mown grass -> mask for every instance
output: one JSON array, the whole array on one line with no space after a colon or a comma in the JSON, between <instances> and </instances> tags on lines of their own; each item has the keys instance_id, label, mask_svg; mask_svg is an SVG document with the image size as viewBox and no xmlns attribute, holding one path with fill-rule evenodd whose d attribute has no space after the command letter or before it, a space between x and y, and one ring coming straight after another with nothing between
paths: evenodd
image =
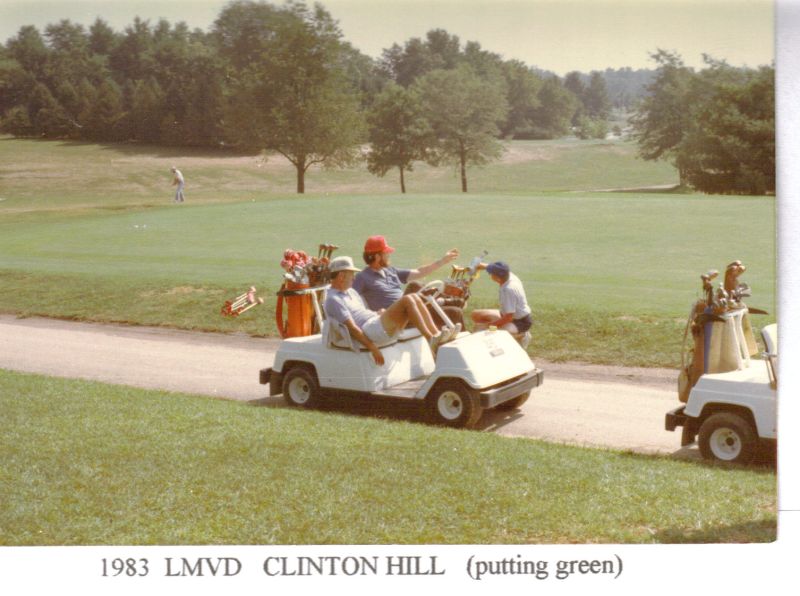
<instances>
[{"instance_id":1,"label":"mown grass","mask_svg":"<svg viewBox=\"0 0 800 596\"><path fill-rule=\"evenodd\" d=\"M203 149L172 148L132 144L98 144L64 141L26 140L0 136L0 210L63 209L85 206L156 205L168 203L172 197L170 166L178 165L187 179L186 196L191 203L224 202L275 196L292 197L295 191L294 168L281 157L243 154ZM637 158L635 144L625 142L584 141L517 141L507 144L507 151L501 160L484 167L469 168L468 177L471 194L525 193L558 190L583 190L662 185L678 182L674 168L664 162L647 162ZM363 194L389 194L400 197L399 178L395 170L383 178L374 177L363 164L346 170L310 169L306 181L306 192L324 195ZM420 164L406 174L407 189L415 193L454 193L460 191L460 181L455 168L446 167L434 168Z\"/></svg>"},{"instance_id":2,"label":"mown grass","mask_svg":"<svg viewBox=\"0 0 800 596\"><path fill-rule=\"evenodd\" d=\"M634 192L592 193L574 189L634 186L664 182L663 165L636 160L632 144L567 141L511 143L505 159L474 173L487 178L469 194L397 194L361 169L312 174L325 191L298 197L281 187L293 179L290 166L252 156L164 148L0 139L0 286L0 312L274 335L273 309L282 273L278 264L285 247L313 251L320 242L334 242L357 261L366 236L383 233L397 249L395 265L413 267L433 261L454 245L462 251L461 265L486 248L490 259L505 259L525 284L536 322L531 353L544 359L672 367L678 362L682 326L693 299L699 295L701 273L740 258L749 268L743 279L753 287L752 305L774 312L775 280L775 199ZM241 319L225 320L218 314L223 302L254 284L268 301ZM170 205L169 165L185 163L194 170L187 205ZM473 286L472 308L496 306L498 287L483 275ZM432 168L414 175L450 176ZM763 325L774 320L773 314L755 322ZM445 187L424 183L425 191ZM446 277L446 268L430 277ZM573 189L560 193L543 189Z\"/></svg>"},{"instance_id":3,"label":"mown grass","mask_svg":"<svg viewBox=\"0 0 800 596\"><path fill-rule=\"evenodd\" d=\"M109 544L290 544L767 542L776 539L776 476L771 468L733 468L616 452L569 447L475 432L433 428L422 424L251 405L198 397L0 371L0 405L4 414L4 432L0 438L0 542L4 545Z\"/></svg>"},{"instance_id":4,"label":"mown grass","mask_svg":"<svg viewBox=\"0 0 800 596\"><path fill-rule=\"evenodd\" d=\"M274 304L282 276L278 263L285 247L311 250L320 242L334 242L342 246L337 254L359 255L364 237L382 232L398 250L394 261L401 267L432 262L452 246L460 247L462 264L485 248L492 259L505 259L524 282L536 321L532 354L550 360L574 359L591 362L674 367L678 360L683 325L692 301L700 292L699 274L740 257L750 268L743 278L753 287L752 305L774 312L774 203L771 199L619 194L474 197L453 195L396 197L307 197L216 205L6 215L0 222L0 312L200 329L274 335ZM267 302L239 320L225 320L218 314L223 302L255 284ZM470 308L496 306L497 286L484 275L474 283ZM773 315L756 320L757 325L773 321ZM431 277L445 277L444 268Z\"/></svg>"}]
</instances>

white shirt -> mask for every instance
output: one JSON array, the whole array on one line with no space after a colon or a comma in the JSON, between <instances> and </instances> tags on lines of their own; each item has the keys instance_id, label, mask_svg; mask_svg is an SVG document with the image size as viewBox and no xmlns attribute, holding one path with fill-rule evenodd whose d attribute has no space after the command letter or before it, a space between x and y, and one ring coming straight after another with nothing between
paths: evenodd
<instances>
[{"instance_id":1,"label":"white shirt","mask_svg":"<svg viewBox=\"0 0 800 596\"><path fill-rule=\"evenodd\" d=\"M176 169L174 172L174 181L179 184L184 184L184 179L181 172L180 171Z\"/></svg>"},{"instance_id":2,"label":"white shirt","mask_svg":"<svg viewBox=\"0 0 800 596\"><path fill-rule=\"evenodd\" d=\"M519 278L514 273L509 273L509 277L507 281L500 286L499 294L501 314L506 314L513 313L513 319L520 319L532 313L527 301L525 291Z\"/></svg>"}]
</instances>

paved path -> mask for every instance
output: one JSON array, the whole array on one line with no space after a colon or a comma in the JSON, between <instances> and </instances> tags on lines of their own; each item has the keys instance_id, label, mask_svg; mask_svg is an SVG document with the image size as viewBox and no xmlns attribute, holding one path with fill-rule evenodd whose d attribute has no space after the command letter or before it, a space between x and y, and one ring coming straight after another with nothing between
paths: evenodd
<instances>
[{"instance_id":1,"label":"paved path","mask_svg":"<svg viewBox=\"0 0 800 596\"><path fill-rule=\"evenodd\" d=\"M280 405L281 398L268 398L266 387L258 384L258 370L271 365L279 341L246 336L178 331L169 329L83 323L38 318L20 319L0 314L0 368L65 377L88 379L152 389L160 389ZM481 429L505 435L530 437L565 443L696 457L695 449L679 449L680 434L663 431L664 413L677 405L674 371L568 364L537 363L545 372L544 384L535 390L521 410L506 412L488 412L481 421ZM346 403L337 408L344 412L407 417L408 407L370 403Z\"/></svg>"}]
</instances>

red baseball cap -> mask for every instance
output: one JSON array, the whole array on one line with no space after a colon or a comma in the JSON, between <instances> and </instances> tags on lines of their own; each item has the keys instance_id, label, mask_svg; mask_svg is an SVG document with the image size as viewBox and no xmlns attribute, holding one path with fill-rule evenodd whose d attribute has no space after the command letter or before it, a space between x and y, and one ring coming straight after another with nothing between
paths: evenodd
<instances>
[{"instance_id":1,"label":"red baseball cap","mask_svg":"<svg viewBox=\"0 0 800 596\"><path fill-rule=\"evenodd\" d=\"M367 238L364 248L364 253L391 253L396 250L388 245L384 237L385 236L378 235Z\"/></svg>"}]
</instances>

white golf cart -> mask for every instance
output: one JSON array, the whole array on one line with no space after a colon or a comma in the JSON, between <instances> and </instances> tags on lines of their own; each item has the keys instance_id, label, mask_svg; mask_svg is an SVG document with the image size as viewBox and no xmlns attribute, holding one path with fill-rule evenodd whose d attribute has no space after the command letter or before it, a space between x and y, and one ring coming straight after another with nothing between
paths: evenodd
<instances>
[{"instance_id":1,"label":"white golf cart","mask_svg":"<svg viewBox=\"0 0 800 596\"><path fill-rule=\"evenodd\" d=\"M774 445L777 437L776 405L777 369L777 327L774 323L762 329L761 333L766 349L763 360L750 359L743 331L748 325L743 325L746 309L721 316L722 320L711 324L719 328L716 334L711 334L713 344L715 335L720 338L719 345L733 346L737 351L725 356L722 349L717 351L722 355L711 363L712 367L727 362L727 372L713 372L702 374L688 393L686 404L667 413L665 423L666 430L673 431L679 426L683 426L681 446L690 445L696 438L703 458L736 463L750 463L761 447ZM710 352L714 352L712 344Z\"/></svg>"},{"instance_id":2,"label":"white golf cart","mask_svg":"<svg viewBox=\"0 0 800 596\"><path fill-rule=\"evenodd\" d=\"M317 319L323 321L321 333L304 337L289 338L282 341L272 367L260 370L260 384L269 384L269 395L283 394L289 405L312 408L319 404L323 396L348 395L365 395L423 401L429 420L446 426L468 428L476 425L484 410L492 408L507 409L519 408L528 398L531 390L542 383L544 373L534 366L526 352L507 331L491 330L474 333L462 332L453 340L440 346L435 359L427 341L416 329L406 329L387 345L379 346L386 362L383 366L376 365L369 351L351 338L345 326L323 316L318 302L324 299L324 292L317 290L312 293ZM427 298L434 303L442 282L433 282L426 287L437 290ZM449 327L453 325L436 304L435 308Z\"/></svg>"}]
</instances>

